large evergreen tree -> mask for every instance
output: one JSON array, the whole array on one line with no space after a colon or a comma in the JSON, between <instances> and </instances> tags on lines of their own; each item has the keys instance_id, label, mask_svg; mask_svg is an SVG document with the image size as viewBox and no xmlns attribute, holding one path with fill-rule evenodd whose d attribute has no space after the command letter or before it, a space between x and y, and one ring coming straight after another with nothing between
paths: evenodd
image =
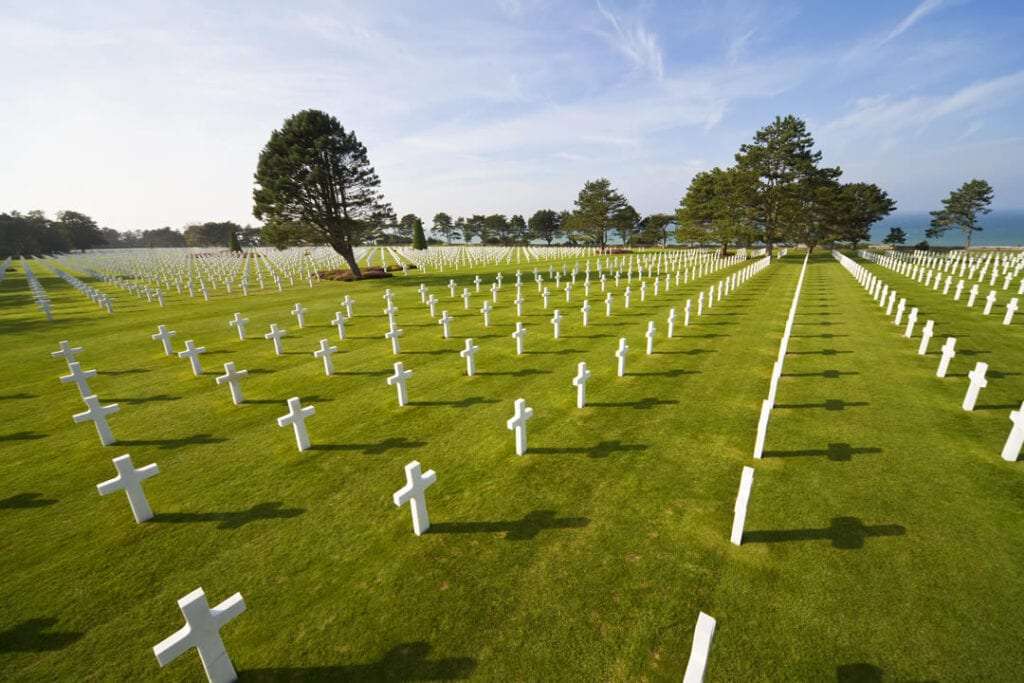
<instances>
[{"instance_id":1,"label":"large evergreen tree","mask_svg":"<svg viewBox=\"0 0 1024 683\"><path fill-rule=\"evenodd\" d=\"M983 230L979 223L979 217L991 212L990 205L993 198L993 189L986 180L974 179L966 182L959 188L951 192L947 198L942 200L943 209L931 212L932 221L925 235L930 238L939 237L947 231L955 228L961 230L965 237L965 248L970 249L973 233Z\"/></svg>"},{"instance_id":2,"label":"large evergreen tree","mask_svg":"<svg viewBox=\"0 0 1024 683\"><path fill-rule=\"evenodd\" d=\"M438 212L433 219L433 231L444 238L446 242L450 244L452 240L453 233L455 229L451 216L443 212Z\"/></svg>"},{"instance_id":3,"label":"large evergreen tree","mask_svg":"<svg viewBox=\"0 0 1024 683\"><path fill-rule=\"evenodd\" d=\"M64 210L58 213L55 226L65 237L71 247L82 251L106 243L100 229L92 218L80 212Z\"/></svg>"},{"instance_id":4,"label":"large evergreen tree","mask_svg":"<svg viewBox=\"0 0 1024 683\"><path fill-rule=\"evenodd\" d=\"M528 222L529 231L531 239L542 239L550 246L554 240L562 235L562 224L560 215L555 211L548 209L543 209L535 212Z\"/></svg>"},{"instance_id":5,"label":"large evergreen tree","mask_svg":"<svg viewBox=\"0 0 1024 683\"><path fill-rule=\"evenodd\" d=\"M606 177L591 181L586 181L575 202L575 210L571 213L568 221L562 223L571 233L572 241L583 241L605 247L607 244L609 232L623 224L626 219L625 213L630 203L616 190Z\"/></svg>"},{"instance_id":6,"label":"large evergreen tree","mask_svg":"<svg viewBox=\"0 0 1024 683\"><path fill-rule=\"evenodd\" d=\"M322 111L304 110L286 120L280 130L275 130L260 154L255 177L253 216L266 222L264 234L271 238L280 231L280 241L297 242L327 242L343 257L356 277L362 277L353 249L380 228L381 217L389 208L379 190L380 181L368 158L366 149L353 132L346 131L336 118Z\"/></svg>"}]
</instances>

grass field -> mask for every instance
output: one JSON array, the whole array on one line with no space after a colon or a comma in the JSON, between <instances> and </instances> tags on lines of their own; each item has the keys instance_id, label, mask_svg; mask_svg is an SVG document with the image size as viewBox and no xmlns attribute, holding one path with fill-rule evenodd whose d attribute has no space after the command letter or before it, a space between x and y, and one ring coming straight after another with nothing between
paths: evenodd
<instances>
[{"instance_id":1,"label":"grass field","mask_svg":"<svg viewBox=\"0 0 1024 683\"><path fill-rule=\"evenodd\" d=\"M664 338L666 312L740 265L622 310L620 296L610 319L595 295L590 328L579 326L580 289L571 306L553 297L567 318L557 341L532 283L526 286L527 355L515 357L509 271L490 328L483 328L477 294L470 312L444 288L450 274L419 274L365 283L323 283L252 295L173 301L163 310L118 291L112 317L41 267L34 269L54 301L57 322L49 323L34 309L19 266L0 285L0 541L3 551L0 603L0 680L195 680L203 674L194 651L161 671L150 648L182 625L176 599L202 585L213 604L240 590L249 609L221 632L241 680L415 679L548 680L680 680L699 610L719 620L707 680L1019 680L1024 663L1020 617L1024 599L1024 464L999 460L1010 411L1024 398L1022 324L1006 328L897 274L868 265L937 325L930 355L922 358L851 276L827 252L811 256L763 460L757 462L744 546L730 546L728 536L741 467L752 464L754 432L803 257L793 253L761 272L671 340ZM49 357L61 338L85 347L81 366L100 371L92 386L103 400L122 405L110 424L119 443L102 448L91 425L71 423L82 404L75 387L57 382L66 365ZM157 518L136 526L122 494L100 498L94 485L115 475L109 459L124 453L161 469L145 488ZM439 475L427 496L433 528L421 538L412 535L408 509L395 509L390 495L404 484L403 466L414 458ZM395 289L411 404L400 409L386 380L392 364L381 295L385 286ZM148 337L160 322L208 349L200 379ZM295 394L318 411L308 423L314 449L298 454L291 431L273 423ZM516 458L505 422L519 396L535 409L526 457ZM966 373L977 359L990 362L990 382L973 414L960 411ZM212 379L228 359L250 371L241 407ZM414 290L424 281L456 319L447 341ZM938 347L947 334L960 339L950 378L934 378ZM571 379L579 359L590 365L589 407L577 411ZM358 302L343 343L328 322L346 293ZM341 347L330 378L310 353L325 336ZM477 377L467 378L458 352L469 335L480 345ZM620 335L631 343L626 377L615 378L614 348ZM279 358L262 335L273 321L290 330ZM250 319L250 340L240 342L226 321L237 310ZM653 356L644 356L642 332L652 318L660 331ZM298 301L310 310L301 331L288 310ZM495 268L455 274L461 288L478 271L489 281Z\"/></svg>"}]
</instances>

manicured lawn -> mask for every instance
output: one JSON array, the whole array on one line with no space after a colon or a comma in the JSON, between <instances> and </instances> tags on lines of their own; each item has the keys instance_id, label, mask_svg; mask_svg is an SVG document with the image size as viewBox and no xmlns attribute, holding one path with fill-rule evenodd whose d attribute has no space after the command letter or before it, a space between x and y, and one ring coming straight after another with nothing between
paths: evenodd
<instances>
[{"instance_id":1,"label":"manicured lawn","mask_svg":"<svg viewBox=\"0 0 1024 683\"><path fill-rule=\"evenodd\" d=\"M241 680L422 679L474 677L483 680L680 680L698 611L718 619L708 680L1014 680L1024 665L1019 623L1024 596L1024 465L999 460L1010 405L1023 399L1021 325L1006 328L886 270L870 266L937 322L931 354L923 359L830 254L812 256L762 461L751 460L756 422L803 257L795 253L766 269L671 340L664 339L665 315L734 267L622 310L620 290L610 319L594 287L590 328L579 326L580 286L569 306L557 292L551 302L567 316L557 341L532 281L526 284L527 355L514 356L511 265L503 268L506 280L489 329L483 327L477 294L470 312L444 286L453 275L462 287L479 271L489 285L496 268L356 283L329 282L237 296L171 300L164 310L114 289L116 314L108 316L41 266L34 269L54 301L57 322L49 323L32 307L20 266L0 285L0 411L0 536L4 557L0 603L0 678L7 680L195 680L203 674L194 651L161 671L150 648L182 625L176 599L202 585L213 604L240 590L249 609L222 632ZM56 381L66 366L48 355L63 338L85 347L81 365L100 370L92 385L104 402L121 403L110 424L119 443L102 448L91 425L71 423L83 406L75 388ZM145 486L156 519L134 524L123 494L100 498L94 485L115 475L109 459L125 453L162 471ZM408 513L390 502L413 458L439 474L427 497L433 528L414 537ZM381 293L395 289L411 404L401 409L385 379L392 366ZM208 349L200 379L148 337L160 322ZM292 432L273 423L296 394L318 411L309 422L313 450L297 453ZM757 468L743 547L728 544L733 504L743 464ZM517 458L505 422L520 396L535 409L526 457ZM974 414L960 411L965 372L980 358L995 370ZM212 378L229 359L250 370L241 407ZM425 281L456 321L447 341L415 291ZM933 377L942 336L957 333L961 350L946 380ZM577 411L571 379L580 359L592 370L587 409ZM343 343L328 322L346 293L358 302ZM325 336L341 347L329 379L311 353ZM469 335L480 345L477 377L467 378L458 352ZM281 358L261 336L273 321L289 330ZM628 376L616 378L613 352L620 335L629 339ZM236 310L250 319L250 340L241 342L226 322ZM642 334L650 318L659 326L655 355L644 356ZM288 311L298 301L310 310L302 331Z\"/></svg>"}]
</instances>

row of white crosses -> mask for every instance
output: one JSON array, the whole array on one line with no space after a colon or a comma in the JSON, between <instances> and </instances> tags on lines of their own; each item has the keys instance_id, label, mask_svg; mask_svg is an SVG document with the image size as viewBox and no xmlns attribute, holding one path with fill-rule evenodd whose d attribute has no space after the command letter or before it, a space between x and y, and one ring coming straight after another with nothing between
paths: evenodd
<instances>
[{"instance_id":1,"label":"row of white crosses","mask_svg":"<svg viewBox=\"0 0 1024 683\"><path fill-rule=\"evenodd\" d=\"M838 252L832 252L835 257L873 297L884 302L885 297L876 292L886 291L887 285L882 284L879 278L864 267ZM965 411L973 411L980 393L988 384L987 374L988 366L987 362L978 361L973 370L967 373L968 384L961 407ZM1012 411L1009 418L1013 425L1001 454L1003 460L1016 461L1020 455L1021 445L1024 441L1024 418L1022 412L1024 404L1022 410ZM936 373L936 377L945 377L952 359L956 356L956 337L948 337L940 350L940 358ZM923 355L927 352L928 342L933 332L933 320L926 323L918 349L918 355ZM913 324L916 320L917 308L912 308L904 335L908 338L912 336ZM894 323L900 325L899 319L905 307L905 299L901 299L895 314ZM891 312L895 291L889 291L887 314Z\"/></svg>"},{"instance_id":2,"label":"row of white crosses","mask_svg":"<svg viewBox=\"0 0 1024 683\"><path fill-rule=\"evenodd\" d=\"M941 286L943 295L950 295L954 274L946 274L944 280L941 273L899 258L895 255L884 256L868 251L863 251L859 254L864 258L912 279L937 292ZM1002 325L1011 325L1019 306L1019 298L1013 297L1008 301L1004 310ZM988 317L992 312L997 300L996 291L993 287L985 297L982 314ZM974 308L980 292L980 285L975 283L970 286L966 299L966 307ZM951 296L954 301L961 301L966 282L961 278L953 289ZM1003 289L1008 288L1012 274L1007 272ZM993 269L991 286L995 287L998 271ZM1022 279L1017 294L1024 294L1024 279Z\"/></svg>"},{"instance_id":3,"label":"row of white crosses","mask_svg":"<svg viewBox=\"0 0 1024 683\"><path fill-rule=\"evenodd\" d=\"M28 262L22 257L20 260L25 276L36 306L42 311L48 321L53 321L52 308L52 303L43 286L42 286Z\"/></svg>"}]
</instances>

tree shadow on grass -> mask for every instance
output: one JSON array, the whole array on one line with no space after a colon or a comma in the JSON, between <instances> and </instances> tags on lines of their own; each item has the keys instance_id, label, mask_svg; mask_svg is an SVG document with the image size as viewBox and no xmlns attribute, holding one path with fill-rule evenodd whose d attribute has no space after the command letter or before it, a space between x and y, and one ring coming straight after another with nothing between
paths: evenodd
<instances>
[{"instance_id":1,"label":"tree shadow on grass","mask_svg":"<svg viewBox=\"0 0 1024 683\"><path fill-rule=\"evenodd\" d=\"M214 522L218 523L217 529L236 529L252 522L273 519L284 519L296 517L304 513L305 509L297 508L283 508L283 502L268 502L255 505L247 510L200 513L179 512L175 513L159 513L154 516L151 521L161 523L191 523Z\"/></svg>"},{"instance_id":2,"label":"tree shadow on grass","mask_svg":"<svg viewBox=\"0 0 1024 683\"><path fill-rule=\"evenodd\" d=\"M553 510L537 510L527 513L522 520L462 522L445 522L432 524L429 530L430 534L463 533L505 533L504 538L511 541L532 540L543 530L581 528L590 524L590 519L585 517L576 517L558 518Z\"/></svg>"},{"instance_id":3,"label":"tree shadow on grass","mask_svg":"<svg viewBox=\"0 0 1024 683\"><path fill-rule=\"evenodd\" d=\"M0 500L0 509L23 509L45 507L57 503L57 499L50 499L42 498L42 493L29 492L19 494Z\"/></svg>"},{"instance_id":4,"label":"tree shadow on grass","mask_svg":"<svg viewBox=\"0 0 1024 683\"><path fill-rule=\"evenodd\" d=\"M532 454L584 454L591 458L604 458L616 453L640 452L648 450L649 446L645 444L627 444L618 440L600 441L595 446L579 447L563 447L559 448L547 447L530 448L528 452Z\"/></svg>"},{"instance_id":5,"label":"tree shadow on grass","mask_svg":"<svg viewBox=\"0 0 1024 683\"><path fill-rule=\"evenodd\" d=\"M376 443L316 444L310 446L310 450L317 451L359 451L367 455L383 454L391 450L400 450L420 448L426 446L426 442L409 440L404 437L391 437Z\"/></svg>"},{"instance_id":6,"label":"tree shadow on grass","mask_svg":"<svg viewBox=\"0 0 1024 683\"><path fill-rule=\"evenodd\" d=\"M170 449L193 445L208 445L226 442L227 438L215 437L209 434L198 434L190 436L174 439L149 439L119 440L115 443L124 446L149 445L160 447L162 449Z\"/></svg>"},{"instance_id":7,"label":"tree shadow on grass","mask_svg":"<svg viewBox=\"0 0 1024 683\"><path fill-rule=\"evenodd\" d=\"M818 403L795 403L785 404L777 403L774 408L785 409L812 409L819 408L831 411L841 411L847 408L854 407L861 407L871 405L867 402L861 401L849 402L838 399L831 399Z\"/></svg>"},{"instance_id":8,"label":"tree shadow on grass","mask_svg":"<svg viewBox=\"0 0 1024 683\"><path fill-rule=\"evenodd\" d=\"M629 372L625 374L628 376L636 376L641 377L645 376L658 377L678 377L686 375L694 375L701 374L701 371L680 369L670 369L672 370L658 371L647 371Z\"/></svg>"},{"instance_id":9,"label":"tree shadow on grass","mask_svg":"<svg viewBox=\"0 0 1024 683\"><path fill-rule=\"evenodd\" d=\"M817 338L830 339L840 337L848 337L851 335L843 334L823 333L821 334L813 334L795 335L791 335L792 338Z\"/></svg>"},{"instance_id":10,"label":"tree shadow on grass","mask_svg":"<svg viewBox=\"0 0 1024 683\"><path fill-rule=\"evenodd\" d=\"M0 442L11 441L26 441L42 439L47 435L34 432L26 431L22 431L4 435L0 435Z\"/></svg>"},{"instance_id":11,"label":"tree shadow on grass","mask_svg":"<svg viewBox=\"0 0 1024 683\"><path fill-rule=\"evenodd\" d=\"M631 408L639 410L644 410L665 405L678 405L680 401L669 399L660 399L652 397L648 397L635 401L603 402L591 402L587 403L587 407L608 408Z\"/></svg>"},{"instance_id":12,"label":"tree shadow on grass","mask_svg":"<svg viewBox=\"0 0 1024 683\"><path fill-rule=\"evenodd\" d=\"M884 671L877 666L867 663L853 663L838 666L836 669L836 677L837 683L881 683L883 680Z\"/></svg>"},{"instance_id":13,"label":"tree shadow on grass","mask_svg":"<svg viewBox=\"0 0 1024 683\"><path fill-rule=\"evenodd\" d=\"M433 660L428 659L431 647L427 642L419 641L398 645L387 652L379 661L363 664L352 664L317 667L299 667L254 669L239 671L239 682L264 683L291 682L296 683L349 680L356 681L394 681L467 679L477 667L476 659L468 657L452 657Z\"/></svg>"},{"instance_id":14,"label":"tree shadow on grass","mask_svg":"<svg viewBox=\"0 0 1024 683\"><path fill-rule=\"evenodd\" d=\"M333 374L340 376L374 376L378 377L385 376L392 372L392 369L385 369L378 371L341 371L335 370Z\"/></svg>"},{"instance_id":15,"label":"tree shadow on grass","mask_svg":"<svg viewBox=\"0 0 1024 683\"><path fill-rule=\"evenodd\" d=\"M743 533L742 543L768 543L821 540L831 541L833 547L839 549L862 549L866 538L888 536L903 536L907 532L904 526L896 524L867 526L859 519L854 517L836 517L831 520L830 526L825 528L816 528L750 531Z\"/></svg>"},{"instance_id":16,"label":"tree shadow on grass","mask_svg":"<svg viewBox=\"0 0 1024 683\"><path fill-rule=\"evenodd\" d=\"M476 405L499 403L498 399L493 399L477 396L451 401L410 401L406 404L410 406L435 407L467 408Z\"/></svg>"},{"instance_id":17,"label":"tree shadow on grass","mask_svg":"<svg viewBox=\"0 0 1024 683\"><path fill-rule=\"evenodd\" d=\"M55 618L36 618L24 621L4 631L0 631L0 652L6 653L23 652L40 652L55 651L63 649L80 639L85 634L80 632L72 632L50 631L59 621Z\"/></svg>"},{"instance_id":18,"label":"tree shadow on grass","mask_svg":"<svg viewBox=\"0 0 1024 683\"><path fill-rule=\"evenodd\" d=\"M812 456L825 456L832 461L851 461L853 455L882 453L882 449L875 447L854 447L847 443L829 443L825 449L785 450L765 450L763 454L767 457L789 457Z\"/></svg>"}]
</instances>

